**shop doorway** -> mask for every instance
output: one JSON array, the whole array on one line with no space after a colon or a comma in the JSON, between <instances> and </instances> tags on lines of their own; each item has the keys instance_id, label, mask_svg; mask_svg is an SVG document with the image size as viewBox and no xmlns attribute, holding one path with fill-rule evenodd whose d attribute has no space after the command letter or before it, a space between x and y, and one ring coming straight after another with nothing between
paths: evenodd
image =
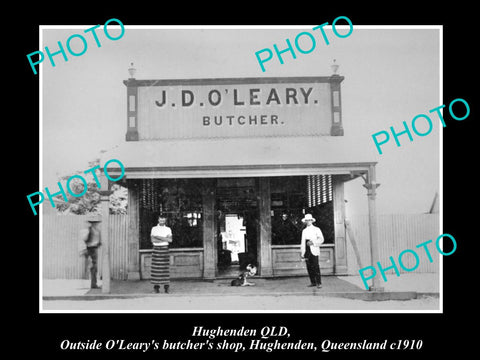
<instances>
[{"instance_id":1,"label":"shop doorway","mask_svg":"<svg viewBox=\"0 0 480 360\"><path fill-rule=\"evenodd\" d=\"M257 193L257 182L255 178L234 178L230 179L218 179L216 193L216 230L217 252L217 277L236 277L249 264L254 264L258 267L257 260L258 232L259 216Z\"/></svg>"}]
</instances>

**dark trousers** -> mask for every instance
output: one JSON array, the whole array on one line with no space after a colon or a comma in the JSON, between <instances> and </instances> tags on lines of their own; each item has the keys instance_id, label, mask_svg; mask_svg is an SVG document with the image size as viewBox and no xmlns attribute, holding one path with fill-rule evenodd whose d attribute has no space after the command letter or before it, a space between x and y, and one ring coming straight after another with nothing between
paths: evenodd
<instances>
[{"instance_id":1,"label":"dark trousers","mask_svg":"<svg viewBox=\"0 0 480 360\"><path fill-rule=\"evenodd\" d=\"M90 270L91 276L91 288L96 288L97 286L97 269L98 255L98 251L97 247L88 247L87 250L87 257L91 257L91 266Z\"/></svg>"},{"instance_id":2,"label":"dark trousers","mask_svg":"<svg viewBox=\"0 0 480 360\"><path fill-rule=\"evenodd\" d=\"M316 285L320 285L321 283L321 274L319 264L319 257L314 255L310 252L310 249L307 245L307 249L305 255L307 271L310 278L311 284Z\"/></svg>"}]
</instances>

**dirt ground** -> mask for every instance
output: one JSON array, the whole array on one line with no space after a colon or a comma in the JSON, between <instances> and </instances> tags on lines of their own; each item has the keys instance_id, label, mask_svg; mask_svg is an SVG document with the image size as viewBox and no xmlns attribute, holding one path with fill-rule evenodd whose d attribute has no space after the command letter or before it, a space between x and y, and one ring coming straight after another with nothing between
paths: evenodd
<instances>
[{"instance_id":1,"label":"dirt ground","mask_svg":"<svg viewBox=\"0 0 480 360\"><path fill-rule=\"evenodd\" d=\"M245 312L254 311L280 311L293 312L323 311L327 312L346 311L355 312L359 311L384 312L388 311L425 312L434 312L439 309L439 297L421 297L423 298L401 301L368 301L329 297L297 295L279 296L222 296L216 297L206 296L182 297L159 294L158 297L151 297L124 299L93 300L89 301L79 300L52 300L43 302L43 310L99 311L163 311L167 309L173 311L192 311L213 312L218 311L227 312L240 310Z\"/></svg>"},{"instance_id":2,"label":"dirt ground","mask_svg":"<svg viewBox=\"0 0 480 360\"><path fill-rule=\"evenodd\" d=\"M88 280L73 281L65 280L43 280L43 296L50 296L50 300L41 300L42 310L65 312L71 311L106 312L165 312L169 311L178 312L256 312L274 311L279 312L339 312L392 312L396 311L415 312L439 312L442 305L442 298L439 294L440 283L438 274L407 274L400 277L391 277L389 281L384 283L386 291L414 291L423 295L411 300L368 301L349 297L325 296L337 292L363 292L361 278L352 276L340 277L324 277L324 288L311 290L304 285L309 282L306 277L269 280L255 279L256 286L243 288L234 288L229 286L228 281L203 282L173 281L171 294L151 294L152 288L148 281L131 282L123 281L112 283L112 294L128 295L102 299L93 298L85 295L95 293L101 294L100 290L90 291Z\"/></svg>"}]
</instances>

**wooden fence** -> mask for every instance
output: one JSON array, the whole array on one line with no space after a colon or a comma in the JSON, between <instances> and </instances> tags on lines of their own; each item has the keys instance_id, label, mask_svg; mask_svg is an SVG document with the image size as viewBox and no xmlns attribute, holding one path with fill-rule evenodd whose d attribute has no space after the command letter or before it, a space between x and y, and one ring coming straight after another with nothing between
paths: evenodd
<instances>
[{"instance_id":1,"label":"wooden fence","mask_svg":"<svg viewBox=\"0 0 480 360\"><path fill-rule=\"evenodd\" d=\"M439 234L439 214L394 214L394 215L378 215L378 231L380 263L386 267L390 265L389 257L392 256L397 261L399 254L406 249L413 249L418 253L420 260L420 265L414 272L421 273L438 272L439 257L434 244L429 245L434 262L429 263L423 249L416 249L415 246L430 239L434 242ZM79 232L86 224L87 216L47 214L43 216L42 232L43 236L42 259L43 277L49 279L88 279L87 269L88 265L83 258L79 256ZM109 230L111 269L111 275L113 279L127 279L128 254L127 235L128 215L110 215L108 226ZM350 216L352 232L356 242L360 259L363 266L370 265L370 254L368 216ZM350 240L347 234L347 262L349 274L358 274L359 265ZM402 259L405 267L414 267L414 258L407 254ZM99 270L101 270L101 249L99 255ZM392 269L387 273L393 273ZM405 271L398 267L401 272Z\"/></svg>"}]
</instances>

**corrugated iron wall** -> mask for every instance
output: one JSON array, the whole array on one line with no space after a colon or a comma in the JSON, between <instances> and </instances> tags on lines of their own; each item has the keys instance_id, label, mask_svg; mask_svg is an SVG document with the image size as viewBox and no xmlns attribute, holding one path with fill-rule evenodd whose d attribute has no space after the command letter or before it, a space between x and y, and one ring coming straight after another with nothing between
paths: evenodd
<instances>
[{"instance_id":1,"label":"corrugated iron wall","mask_svg":"<svg viewBox=\"0 0 480 360\"><path fill-rule=\"evenodd\" d=\"M128 242L127 237L128 219L128 215L110 215L109 220L109 238L111 246L110 251L111 275L113 279L117 279L126 280L128 271Z\"/></svg>"},{"instance_id":2,"label":"corrugated iron wall","mask_svg":"<svg viewBox=\"0 0 480 360\"><path fill-rule=\"evenodd\" d=\"M80 230L86 226L87 216L75 215L65 215L49 214L43 216L43 277L49 279L77 279L88 278L88 264L83 257L79 256L79 248L80 244L79 237ZM127 279L128 254L127 233L128 215L109 215L109 222L110 257L111 267L111 275L113 279ZM101 258L102 252L100 247L99 256L99 270L101 271L102 263Z\"/></svg>"},{"instance_id":3,"label":"corrugated iron wall","mask_svg":"<svg viewBox=\"0 0 480 360\"><path fill-rule=\"evenodd\" d=\"M439 256L434 243L439 234L439 214L393 214L393 215L378 215L378 231L380 263L386 267L390 266L389 256L393 256L398 265L398 256L404 249L412 249L416 251L420 259L419 267L414 272L419 273L439 272ZM79 232L86 224L86 216L49 214L43 216L43 277L50 279L75 279L88 278L88 268L83 258L79 256ZM128 215L111 215L109 219L110 253L112 279L127 279L128 253L127 231ZM363 266L370 265L369 227L367 214L348 217L352 227L353 233ZM347 257L348 273L357 274L359 269L350 239L347 239ZM430 239L434 242L428 246L435 262L429 263L423 249L416 249L417 245ZM415 259L407 253L402 259L405 267L413 267ZM406 272L399 266L400 273ZM392 269L386 273L395 273ZM101 260L98 265L101 271ZM99 259L102 259L100 250Z\"/></svg>"},{"instance_id":4,"label":"corrugated iron wall","mask_svg":"<svg viewBox=\"0 0 480 360\"><path fill-rule=\"evenodd\" d=\"M439 234L439 214L394 214L390 215L377 215L378 227L379 255L381 265L385 268L391 266L390 255L394 258L400 273L406 273L398 263L398 257L401 252L407 249L415 250L419 257L419 266L413 271L416 273L429 273L438 272L439 266L439 254L435 246L435 242ZM368 215L356 215L348 218L351 224L354 236L358 249L363 267L370 265L369 226L369 222ZM352 274L358 274L359 267L347 231L347 258L348 272ZM402 262L406 268L414 268L416 261L412 254L407 253L402 258ZM428 246L434 262L430 263L423 248L416 248L416 246L430 239L434 241ZM391 274L395 273L393 269L385 273Z\"/></svg>"}]
</instances>

